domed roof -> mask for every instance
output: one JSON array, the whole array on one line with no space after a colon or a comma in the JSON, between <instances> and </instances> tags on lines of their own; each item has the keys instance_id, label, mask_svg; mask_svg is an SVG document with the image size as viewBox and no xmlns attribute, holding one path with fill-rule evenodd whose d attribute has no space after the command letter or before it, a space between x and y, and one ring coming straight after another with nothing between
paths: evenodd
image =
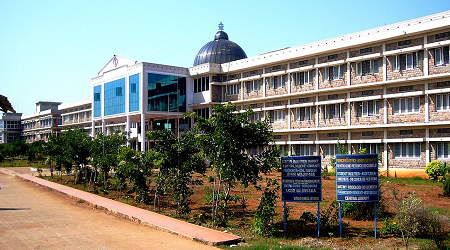
<instances>
[{"instance_id":1,"label":"domed roof","mask_svg":"<svg viewBox=\"0 0 450 250\"><path fill-rule=\"evenodd\" d=\"M193 66L194 66L206 63L215 63L220 64L242 59L247 58L247 56L243 49L237 44L229 40L228 39L228 35L223 30L223 25L221 22L219 25L219 31L215 35L214 40L209 42L202 47L199 51L195 58Z\"/></svg>"}]
</instances>

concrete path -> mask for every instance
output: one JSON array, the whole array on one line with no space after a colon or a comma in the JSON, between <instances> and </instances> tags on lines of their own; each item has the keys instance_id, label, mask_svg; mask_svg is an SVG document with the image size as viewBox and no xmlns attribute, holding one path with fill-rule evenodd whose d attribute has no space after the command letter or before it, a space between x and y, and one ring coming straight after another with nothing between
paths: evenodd
<instances>
[{"instance_id":1,"label":"concrete path","mask_svg":"<svg viewBox=\"0 0 450 250\"><path fill-rule=\"evenodd\" d=\"M172 233L177 234L189 239L193 239L210 245L225 244L229 244L241 241L242 239L237 236L203 227L175 219L125 204L108 199L89 193L48 181L26 174L18 174L9 169L1 168L0 172L13 176L16 176L23 179L59 192L64 194L76 200L82 200L94 207L102 208L106 211L131 220L146 224L154 228L161 229Z\"/></svg>"}]
</instances>

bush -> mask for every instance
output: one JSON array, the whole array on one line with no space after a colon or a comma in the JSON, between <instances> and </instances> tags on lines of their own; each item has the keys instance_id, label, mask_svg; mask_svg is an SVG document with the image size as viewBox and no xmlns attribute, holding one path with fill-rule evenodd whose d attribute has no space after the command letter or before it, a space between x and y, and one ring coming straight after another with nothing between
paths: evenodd
<instances>
[{"instance_id":1,"label":"bush","mask_svg":"<svg viewBox=\"0 0 450 250\"><path fill-rule=\"evenodd\" d=\"M450 179L446 179L443 184L443 190L444 196L450 196Z\"/></svg>"},{"instance_id":2,"label":"bush","mask_svg":"<svg viewBox=\"0 0 450 250\"><path fill-rule=\"evenodd\" d=\"M400 229L399 225L395 221L388 219L387 219L383 221L384 226L380 228L380 231L383 236L391 237L400 235Z\"/></svg>"},{"instance_id":3,"label":"bush","mask_svg":"<svg viewBox=\"0 0 450 250\"><path fill-rule=\"evenodd\" d=\"M265 190L262 196L260 203L254 216L254 221L252 227L255 234L269 236L269 237L274 235L276 231L275 225L273 219L275 215L275 205L279 196L278 197L278 193L280 188L276 180L268 181L268 186ZM268 187L275 184L275 188L270 188Z\"/></svg>"},{"instance_id":4,"label":"bush","mask_svg":"<svg viewBox=\"0 0 450 250\"><path fill-rule=\"evenodd\" d=\"M444 168L443 169L443 164L441 164L438 160L434 160L427 164L425 171L428 177L432 180L438 180L440 176L442 176Z\"/></svg>"},{"instance_id":5,"label":"bush","mask_svg":"<svg viewBox=\"0 0 450 250\"><path fill-rule=\"evenodd\" d=\"M408 246L408 242L411 237L423 237L433 239L438 247L441 247L443 242L448 238L450 222L446 216L439 215L437 212L433 212L426 208L421 203L421 199L417 198L413 194L408 198L403 199L398 211L394 219L394 221L398 224L406 249Z\"/></svg>"}]
</instances>

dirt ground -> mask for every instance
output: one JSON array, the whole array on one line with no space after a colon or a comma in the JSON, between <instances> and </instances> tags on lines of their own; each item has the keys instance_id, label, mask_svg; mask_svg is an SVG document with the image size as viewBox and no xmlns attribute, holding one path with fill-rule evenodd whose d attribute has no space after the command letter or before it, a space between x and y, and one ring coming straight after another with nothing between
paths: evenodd
<instances>
[{"instance_id":1,"label":"dirt ground","mask_svg":"<svg viewBox=\"0 0 450 250\"><path fill-rule=\"evenodd\" d=\"M185 249L212 249L212 247L165 232L160 231L120 218L106 214L102 211L96 210L56 192L37 186L13 176L0 173L0 181L2 188L0 192L0 249L179 249L181 245Z\"/></svg>"}]
</instances>

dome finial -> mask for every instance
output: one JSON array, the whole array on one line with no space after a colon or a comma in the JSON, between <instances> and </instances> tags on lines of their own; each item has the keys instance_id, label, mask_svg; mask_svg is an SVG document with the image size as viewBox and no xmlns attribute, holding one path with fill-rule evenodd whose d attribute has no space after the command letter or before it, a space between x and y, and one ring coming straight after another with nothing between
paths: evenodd
<instances>
[{"instance_id":1,"label":"dome finial","mask_svg":"<svg viewBox=\"0 0 450 250\"><path fill-rule=\"evenodd\" d=\"M220 22L218 26L220 31L223 31L223 28L224 26L222 22Z\"/></svg>"}]
</instances>

